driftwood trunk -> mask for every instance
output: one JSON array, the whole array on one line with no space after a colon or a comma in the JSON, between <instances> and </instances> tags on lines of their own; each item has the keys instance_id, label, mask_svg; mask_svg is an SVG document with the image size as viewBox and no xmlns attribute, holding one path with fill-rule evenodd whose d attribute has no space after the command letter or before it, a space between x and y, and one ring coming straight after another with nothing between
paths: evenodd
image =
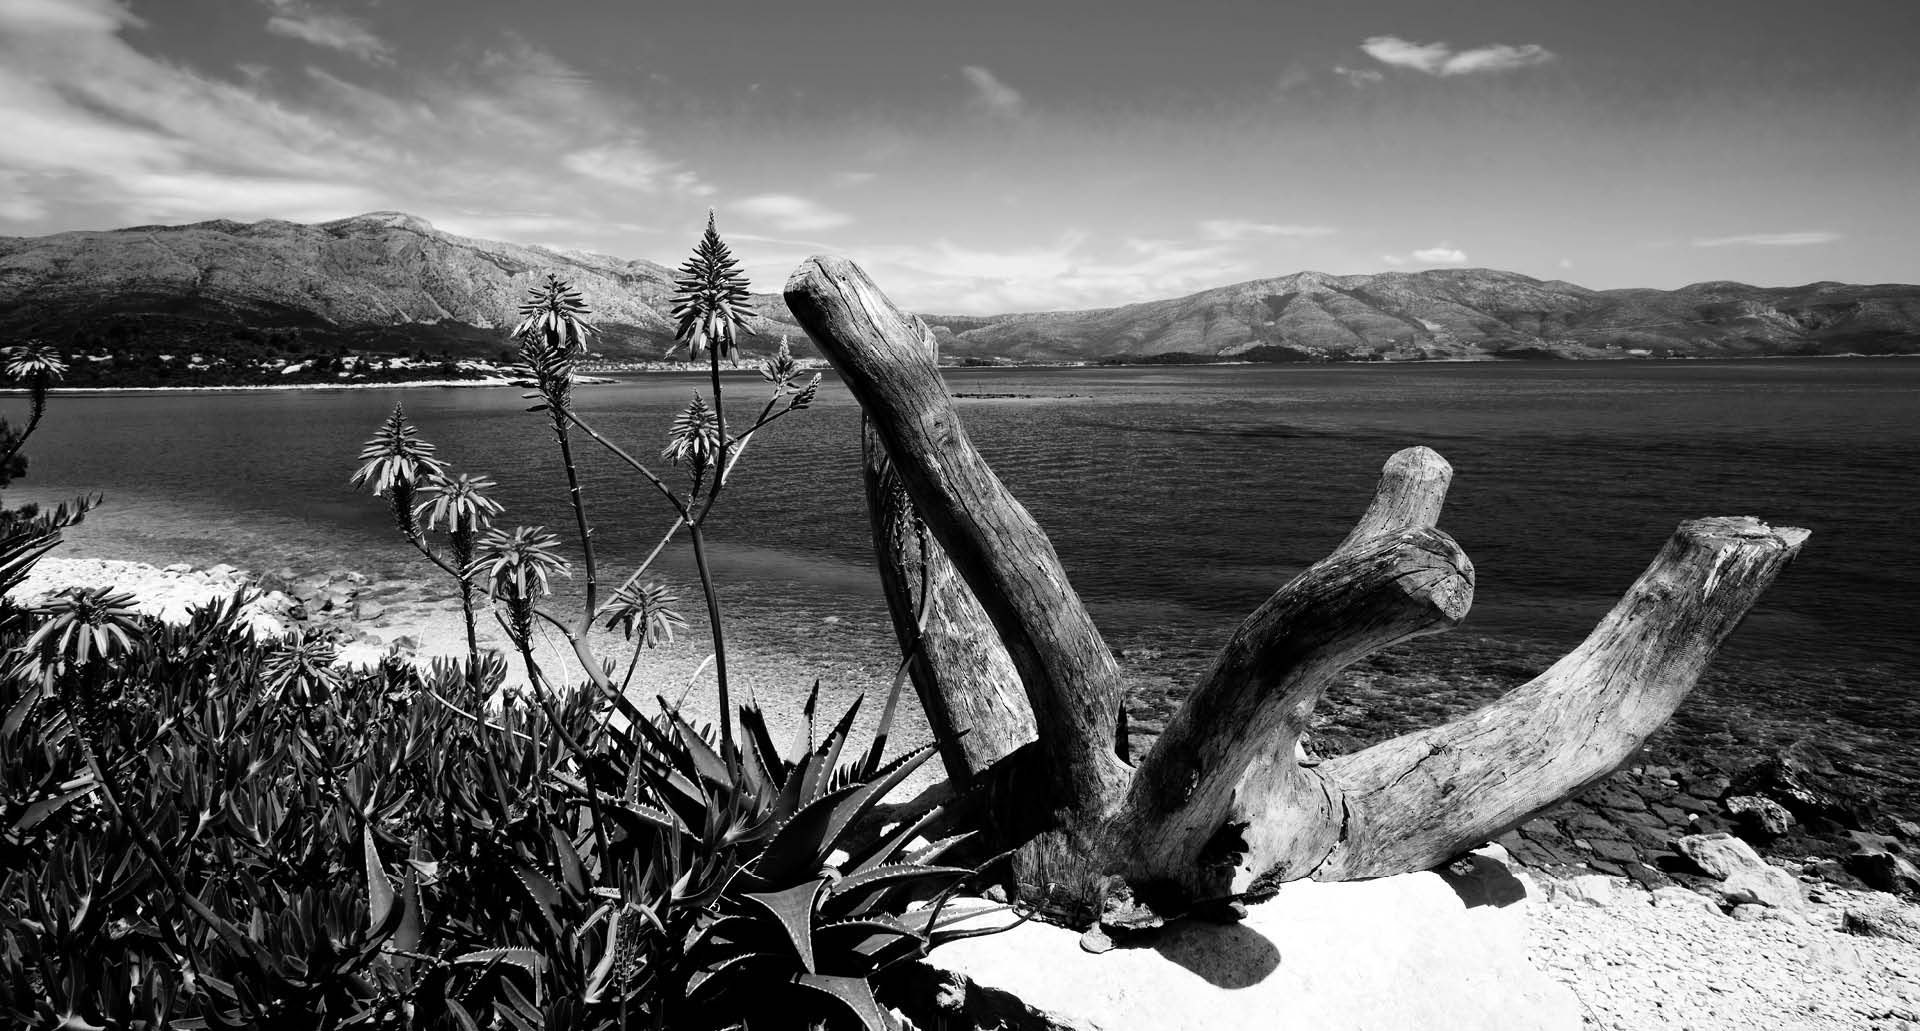
<instances>
[{"instance_id":1,"label":"driftwood trunk","mask_svg":"<svg viewBox=\"0 0 1920 1031\"><path fill-rule=\"evenodd\" d=\"M1808 536L1745 517L1685 522L1587 641L1534 680L1471 715L1312 766L1300 761L1299 741L1325 688L1344 667L1381 647L1453 626L1469 611L1474 583L1470 560L1436 525L1452 472L1440 455L1417 446L1390 457L1372 505L1339 548L1283 586L1244 621L1148 754L1130 768L1114 751L1124 689L1118 668L1040 528L973 449L942 381L925 324L898 311L852 262L819 256L802 264L787 284L786 302L866 410L869 482L878 557L903 647L918 648L914 680L936 729L969 731L944 753L950 779L991 791L992 827L1020 842L1019 893L1057 918L1084 924L1139 900L1169 915L1282 880L1364 878L1430 868L1494 837L1611 773L1673 713L1725 639ZM932 607L923 628L917 618L923 598Z\"/></svg>"}]
</instances>

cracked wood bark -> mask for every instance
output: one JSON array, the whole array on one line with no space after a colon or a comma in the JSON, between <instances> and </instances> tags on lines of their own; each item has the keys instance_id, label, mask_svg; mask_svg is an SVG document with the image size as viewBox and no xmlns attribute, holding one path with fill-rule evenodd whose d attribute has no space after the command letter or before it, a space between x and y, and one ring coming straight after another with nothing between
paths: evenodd
<instances>
[{"instance_id":1,"label":"cracked wood bark","mask_svg":"<svg viewBox=\"0 0 1920 1031\"><path fill-rule=\"evenodd\" d=\"M1292 782L1299 739L1328 684L1344 667L1374 651L1423 634L1449 629L1467 614L1474 586L1472 565L1453 539L1433 528L1452 469L1432 450L1412 447L1390 458L1372 504L1348 538L1328 557L1284 585L1243 622L1140 764L1111 837L1124 858L1123 877L1146 897L1214 898L1233 893L1235 875L1252 839L1264 839L1264 812L1244 806L1245 782L1258 785L1277 774ZM1277 800L1321 814L1324 800L1308 792Z\"/></svg>"},{"instance_id":2,"label":"cracked wood bark","mask_svg":"<svg viewBox=\"0 0 1920 1031\"><path fill-rule=\"evenodd\" d=\"M1775 529L1751 517L1721 517L1683 522L1649 567L1581 645L1536 678L1473 714L1435 728L1412 733L1325 763L1318 770L1347 811L1346 832L1309 875L1322 880L1356 879L1431 867L1518 825L1539 811L1588 787L1616 770L1671 716L1707 667L1713 654L1803 545L1809 531L1787 527Z\"/></svg>"},{"instance_id":3,"label":"cracked wood bark","mask_svg":"<svg viewBox=\"0 0 1920 1031\"><path fill-rule=\"evenodd\" d=\"M1062 826L1086 827L1118 801L1129 775L1113 750L1123 689L1118 667L1078 596L1071 590L1049 539L974 448L957 416L917 321L901 313L850 260L817 256L801 264L785 286L788 308L834 365L866 413L896 472L928 527L987 614L1021 680L1036 723L1038 771Z\"/></svg>"},{"instance_id":4,"label":"cracked wood bark","mask_svg":"<svg viewBox=\"0 0 1920 1031\"><path fill-rule=\"evenodd\" d=\"M951 785L962 791L972 787L981 773L1035 738L1035 724L1018 676L989 619L939 545L918 523L910 501L869 422L862 422L864 480L879 575L897 638L912 654L909 673L937 744ZM920 617L923 604L927 606L923 626Z\"/></svg>"},{"instance_id":5,"label":"cracked wood bark","mask_svg":"<svg viewBox=\"0 0 1920 1031\"><path fill-rule=\"evenodd\" d=\"M1327 684L1342 666L1376 648L1456 623L1471 599L1471 566L1451 539L1434 529L1451 470L1424 447L1391 459L1370 509L1335 553L1288 584L1249 618L1133 779L1111 751L1121 691L1117 669L1042 533L968 442L923 340L924 326L898 312L855 266L841 259L813 258L787 283L787 303L862 403L910 498L989 617L1023 682L1038 737L993 768L1032 771L993 781L993 821L1045 831L1023 854L1022 891L1032 900L1043 885L1066 891L1044 908L1085 921L1117 876L1178 906L1261 880L1360 878L1428 868L1508 829L1617 769L1672 712L1719 645L1804 542L1806 532L1724 517L1687 523L1587 642L1540 677L1472 715L1312 767L1298 763L1294 746Z\"/></svg>"}]
</instances>

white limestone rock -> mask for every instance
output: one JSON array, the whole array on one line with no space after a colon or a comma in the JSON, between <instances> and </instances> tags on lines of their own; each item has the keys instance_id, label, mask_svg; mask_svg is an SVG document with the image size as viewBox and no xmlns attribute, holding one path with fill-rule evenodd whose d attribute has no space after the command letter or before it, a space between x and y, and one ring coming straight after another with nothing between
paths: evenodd
<instances>
[{"instance_id":1,"label":"white limestone rock","mask_svg":"<svg viewBox=\"0 0 1920 1031\"><path fill-rule=\"evenodd\" d=\"M1246 919L1233 925L1182 921L1097 956L1081 950L1076 932L1035 922L998 935L956 942L931 954L917 992L923 1005L937 996L946 1001L943 1027L995 1026L1093 1031L1358 1031L1363 1028L1402 1031L1575 1031L1582 1026L1580 1005L1568 989L1537 971L1526 955L1529 897L1503 904L1469 905L1504 893L1484 890L1490 880L1483 856L1459 891L1438 873L1418 873L1362 882L1286 884L1272 900L1250 906Z\"/></svg>"}]
</instances>

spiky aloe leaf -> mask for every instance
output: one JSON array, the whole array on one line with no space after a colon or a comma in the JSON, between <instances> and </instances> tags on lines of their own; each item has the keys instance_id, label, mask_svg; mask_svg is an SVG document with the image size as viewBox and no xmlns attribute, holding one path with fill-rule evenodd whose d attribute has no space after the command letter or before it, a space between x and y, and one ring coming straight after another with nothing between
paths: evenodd
<instances>
[{"instance_id":1,"label":"spiky aloe leaf","mask_svg":"<svg viewBox=\"0 0 1920 1031\"><path fill-rule=\"evenodd\" d=\"M764 712L756 705L749 704L741 707L739 714L739 721L742 737L747 746L744 750L756 760L776 785L783 785L788 774L790 765L780 753L771 736Z\"/></svg>"},{"instance_id":2,"label":"spiky aloe leaf","mask_svg":"<svg viewBox=\"0 0 1920 1031\"><path fill-rule=\"evenodd\" d=\"M567 834L556 824L550 824L548 829L558 860L562 876L570 892L576 895L584 895L587 888L583 863L574 844Z\"/></svg>"},{"instance_id":3,"label":"spiky aloe leaf","mask_svg":"<svg viewBox=\"0 0 1920 1031\"><path fill-rule=\"evenodd\" d=\"M39 801L27 806L20 817L15 820L14 830L24 832L31 829L60 809L95 790L99 786L88 777L83 785Z\"/></svg>"},{"instance_id":4,"label":"spiky aloe leaf","mask_svg":"<svg viewBox=\"0 0 1920 1031\"><path fill-rule=\"evenodd\" d=\"M906 845L920 835L926 827L945 815L941 809L937 808L926 813L911 823L902 825L875 842L867 849L853 856L845 867L847 874L861 873L892 862Z\"/></svg>"},{"instance_id":5,"label":"spiky aloe leaf","mask_svg":"<svg viewBox=\"0 0 1920 1031\"><path fill-rule=\"evenodd\" d=\"M941 890L972 877L976 871L963 867L927 866L908 863L885 866L844 878L833 885L832 893L822 908L823 914L835 918L862 916L870 912L890 894L909 886Z\"/></svg>"},{"instance_id":6,"label":"spiky aloe leaf","mask_svg":"<svg viewBox=\"0 0 1920 1031\"><path fill-rule=\"evenodd\" d=\"M704 997L717 991L731 977L737 976L753 965L768 962L768 955L756 952L736 952L699 969L688 979L687 996L689 1002L699 1004L707 1001Z\"/></svg>"},{"instance_id":7,"label":"spiky aloe leaf","mask_svg":"<svg viewBox=\"0 0 1920 1031\"><path fill-rule=\"evenodd\" d=\"M940 857L960 844L973 838L977 832L970 831L940 839L905 858L907 862L915 864L927 864Z\"/></svg>"},{"instance_id":8,"label":"spiky aloe leaf","mask_svg":"<svg viewBox=\"0 0 1920 1031\"><path fill-rule=\"evenodd\" d=\"M419 887L419 871L414 863L426 854L417 838L412 847L409 865L402 880L401 895L402 917L391 940L392 948L410 952L418 949L422 934L423 916ZM405 965L412 962L411 957L398 957Z\"/></svg>"},{"instance_id":9,"label":"spiky aloe leaf","mask_svg":"<svg viewBox=\"0 0 1920 1031\"><path fill-rule=\"evenodd\" d=\"M838 952L837 962L868 977L872 977L899 963L926 955L930 946L923 934L890 915L882 914L826 925L817 933L827 949L846 946ZM842 927L863 929L852 933L865 936L850 940L837 937Z\"/></svg>"},{"instance_id":10,"label":"spiky aloe leaf","mask_svg":"<svg viewBox=\"0 0 1920 1031\"><path fill-rule=\"evenodd\" d=\"M533 949L516 947L512 948L496 948L479 950L456 957L452 963L488 966L500 963L505 963L520 967L537 980L542 976L546 965L546 959Z\"/></svg>"},{"instance_id":11,"label":"spiky aloe leaf","mask_svg":"<svg viewBox=\"0 0 1920 1031\"><path fill-rule=\"evenodd\" d=\"M744 893L743 898L761 907L774 917L792 945L803 969L809 972L815 971L815 955L812 938L813 920L819 901L828 889L827 879L823 877L776 892Z\"/></svg>"},{"instance_id":12,"label":"spiky aloe leaf","mask_svg":"<svg viewBox=\"0 0 1920 1031\"><path fill-rule=\"evenodd\" d=\"M884 953L890 948L899 948L902 942L917 946L925 940L920 934L890 915L871 918L844 919L823 924L815 930L816 945L824 955L844 957L859 956L867 959Z\"/></svg>"},{"instance_id":13,"label":"spiky aloe leaf","mask_svg":"<svg viewBox=\"0 0 1920 1031\"><path fill-rule=\"evenodd\" d=\"M861 789L855 785L823 796L806 805L778 828L764 850L747 871L757 884L767 885L789 883L796 878L819 870L834 848L831 830L838 822L838 806Z\"/></svg>"},{"instance_id":14,"label":"spiky aloe leaf","mask_svg":"<svg viewBox=\"0 0 1920 1031\"><path fill-rule=\"evenodd\" d=\"M815 751L815 722L818 702L822 684L820 678L815 679L802 709L800 726L796 728L794 741L786 753L786 764L789 768L798 766Z\"/></svg>"},{"instance_id":15,"label":"spiky aloe leaf","mask_svg":"<svg viewBox=\"0 0 1920 1031\"><path fill-rule=\"evenodd\" d=\"M707 926L687 948L682 961L691 968L713 968L738 955L755 955L784 954L786 938L784 932L773 928L768 921L744 914L733 914L719 919Z\"/></svg>"},{"instance_id":16,"label":"spiky aloe leaf","mask_svg":"<svg viewBox=\"0 0 1920 1031\"><path fill-rule=\"evenodd\" d=\"M852 725L864 701L864 693L856 698L830 732L822 748L816 751L825 758L818 768L825 774L815 782L809 784L808 797L813 797L839 785L834 784L834 776L838 771L839 758L851 733Z\"/></svg>"},{"instance_id":17,"label":"spiky aloe leaf","mask_svg":"<svg viewBox=\"0 0 1920 1031\"><path fill-rule=\"evenodd\" d=\"M891 1024L879 1005L867 980L863 978L834 976L806 973L795 977L796 984L832 998L860 1021L864 1031L889 1031Z\"/></svg>"},{"instance_id":18,"label":"spiky aloe leaf","mask_svg":"<svg viewBox=\"0 0 1920 1031\"><path fill-rule=\"evenodd\" d=\"M780 827L750 871L764 882L780 883L809 869L817 869L841 844L841 838L887 794L935 753L935 748L931 743L901 757L879 777L863 784L850 785L820 796Z\"/></svg>"},{"instance_id":19,"label":"spiky aloe leaf","mask_svg":"<svg viewBox=\"0 0 1920 1031\"><path fill-rule=\"evenodd\" d=\"M558 937L564 933L564 929L555 912L555 907L562 901L558 887L543 874L529 867L522 862L516 861L514 865L514 873L530 898L534 901L554 935Z\"/></svg>"},{"instance_id":20,"label":"spiky aloe leaf","mask_svg":"<svg viewBox=\"0 0 1920 1031\"><path fill-rule=\"evenodd\" d=\"M702 735L661 697L660 702L673 730L680 741L685 754L693 761L694 767L702 777L713 783L725 785L732 782L727 763L707 742Z\"/></svg>"},{"instance_id":21,"label":"spiky aloe leaf","mask_svg":"<svg viewBox=\"0 0 1920 1031\"><path fill-rule=\"evenodd\" d=\"M675 815L644 804L623 802L616 805L607 805L604 811L609 818L631 833L648 826L676 834L691 834L686 825Z\"/></svg>"},{"instance_id":22,"label":"spiky aloe leaf","mask_svg":"<svg viewBox=\"0 0 1920 1031\"><path fill-rule=\"evenodd\" d=\"M376 849L371 826L363 825L363 849L369 896L369 927L379 928L385 924L395 904L396 894L391 881L383 869Z\"/></svg>"}]
</instances>

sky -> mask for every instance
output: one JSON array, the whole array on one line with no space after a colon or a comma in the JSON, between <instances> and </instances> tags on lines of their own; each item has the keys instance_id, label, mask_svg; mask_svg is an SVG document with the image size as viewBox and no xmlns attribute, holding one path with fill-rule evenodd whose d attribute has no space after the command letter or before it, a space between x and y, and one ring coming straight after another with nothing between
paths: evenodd
<instances>
[{"instance_id":1,"label":"sky","mask_svg":"<svg viewBox=\"0 0 1920 1031\"><path fill-rule=\"evenodd\" d=\"M1378 0L1015 0L737 3L730 0L0 0L0 236L230 218L320 221L376 210L405 210L453 233L678 264L712 212L759 290L777 291L795 264L814 252L851 256L898 302L921 311L976 313L1109 306L1305 270L1342 274L1484 266L1606 289L1729 279L1760 284L1920 282L1920 4L1910 0Z\"/></svg>"}]
</instances>

